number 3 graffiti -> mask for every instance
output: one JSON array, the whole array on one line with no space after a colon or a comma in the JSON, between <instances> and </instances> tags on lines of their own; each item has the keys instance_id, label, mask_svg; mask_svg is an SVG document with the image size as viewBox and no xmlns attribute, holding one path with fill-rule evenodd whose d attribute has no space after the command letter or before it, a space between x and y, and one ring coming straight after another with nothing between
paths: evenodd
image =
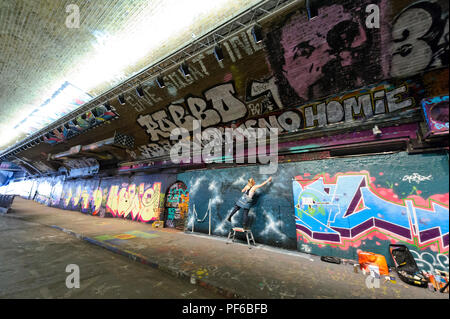
<instances>
[{"instance_id":1,"label":"number 3 graffiti","mask_svg":"<svg viewBox=\"0 0 450 319\"><path fill-rule=\"evenodd\" d=\"M404 9L395 19L392 31L393 43L392 52L391 75L395 77L404 76L425 70L429 68L448 64L449 34L448 13L443 17L440 4L422 1L414 4Z\"/></svg>"}]
</instances>

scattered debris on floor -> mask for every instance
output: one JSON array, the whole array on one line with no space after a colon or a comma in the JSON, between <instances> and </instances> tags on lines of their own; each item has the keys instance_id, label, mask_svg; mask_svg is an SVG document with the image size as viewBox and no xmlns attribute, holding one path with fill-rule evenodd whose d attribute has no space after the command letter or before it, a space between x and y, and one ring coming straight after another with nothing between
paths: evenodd
<instances>
[{"instance_id":1,"label":"scattered debris on floor","mask_svg":"<svg viewBox=\"0 0 450 319\"><path fill-rule=\"evenodd\" d=\"M389 271L386 260L384 256L380 254L376 254L371 252L366 252L359 250L357 251L358 255L358 261L360 265L361 270L365 272L370 272L371 270L377 272L381 275L389 275Z\"/></svg>"},{"instance_id":2,"label":"scattered debris on floor","mask_svg":"<svg viewBox=\"0 0 450 319\"><path fill-rule=\"evenodd\" d=\"M341 264L341 259L336 257L326 256L322 256L321 259L322 261L331 263L340 264Z\"/></svg>"},{"instance_id":3,"label":"scattered debris on floor","mask_svg":"<svg viewBox=\"0 0 450 319\"><path fill-rule=\"evenodd\" d=\"M419 268L414 258L408 248L404 245L398 245L390 244L389 248L391 256L394 262L395 268L400 279L405 282L405 283L422 287L428 287L428 281L427 279Z\"/></svg>"},{"instance_id":4,"label":"scattered debris on floor","mask_svg":"<svg viewBox=\"0 0 450 319\"><path fill-rule=\"evenodd\" d=\"M330 256L321 256L321 261L332 263L353 266L354 273L359 273L359 269L366 276L370 276L374 278L381 279L384 275L384 283L388 283L397 284L397 278L390 273L395 272L402 281L408 284L419 287L426 288L434 292L449 293L449 273L445 271L435 269L427 272L420 269L417 264L413 256L409 250L405 245L391 244L389 248L391 258L395 267L389 268L385 256L380 254L358 250L358 261Z\"/></svg>"}]
</instances>

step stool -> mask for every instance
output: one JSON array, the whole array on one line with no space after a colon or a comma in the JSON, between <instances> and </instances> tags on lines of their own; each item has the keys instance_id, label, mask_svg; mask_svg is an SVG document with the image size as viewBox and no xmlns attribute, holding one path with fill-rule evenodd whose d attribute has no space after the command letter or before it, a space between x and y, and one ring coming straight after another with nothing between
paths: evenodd
<instances>
[{"instance_id":1,"label":"step stool","mask_svg":"<svg viewBox=\"0 0 450 319\"><path fill-rule=\"evenodd\" d=\"M251 230L249 229L245 229L241 227L233 227L228 234L227 243L228 245L229 243L230 238L233 243L235 240L236 232L240 232L245 233L249 249L251 249L251 243L249 242L253 241L253 245L256 246L256 242L255 241Z\"/></svg>"}]
</instances>

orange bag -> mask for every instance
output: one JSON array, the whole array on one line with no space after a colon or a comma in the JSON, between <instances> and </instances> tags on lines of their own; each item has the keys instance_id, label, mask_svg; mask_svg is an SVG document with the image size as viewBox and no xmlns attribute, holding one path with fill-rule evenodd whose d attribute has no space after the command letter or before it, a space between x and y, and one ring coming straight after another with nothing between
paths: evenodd
<instances>
[{"instance_id":1,"label":"orange bag","mask_svg":"<svg viewBox=\"0 0 450 319\"><path fill-rule=\"evenodd\" d=\"M389 275L389 270L386 261L385 257L382 255L369 252L358 251L358 261L360 265L361 270L363 269L368 272L369 272L369 270L368 266L370 265L374 265L378 266L380 274L381 275Z\"/></svg>"}]
</instances>

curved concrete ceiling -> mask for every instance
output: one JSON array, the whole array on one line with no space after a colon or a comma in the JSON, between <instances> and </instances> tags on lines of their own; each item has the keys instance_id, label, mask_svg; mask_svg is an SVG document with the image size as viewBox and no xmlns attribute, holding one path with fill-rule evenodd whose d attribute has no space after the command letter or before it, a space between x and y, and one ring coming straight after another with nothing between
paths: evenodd
<instances>
[{"instance_id":1,"label":"curved concrete ceiling","mask_svg":"<svg viewBox=\"0 0 450 319\"><path fill-rule=\"evenodd\" d=\"M144 69L159 59L183 46L262 0L150 0L128 0L124 1L102 0L34 0L1 0L0 5L0 151L18 142L34 131L41 128L89 100L116 86L123 81ZM72 89L64 92L66 96L63 102L51 98L68 86ZM25 118L29 119L34 125L22 125Z\"/></svg>"}]
</instances>

